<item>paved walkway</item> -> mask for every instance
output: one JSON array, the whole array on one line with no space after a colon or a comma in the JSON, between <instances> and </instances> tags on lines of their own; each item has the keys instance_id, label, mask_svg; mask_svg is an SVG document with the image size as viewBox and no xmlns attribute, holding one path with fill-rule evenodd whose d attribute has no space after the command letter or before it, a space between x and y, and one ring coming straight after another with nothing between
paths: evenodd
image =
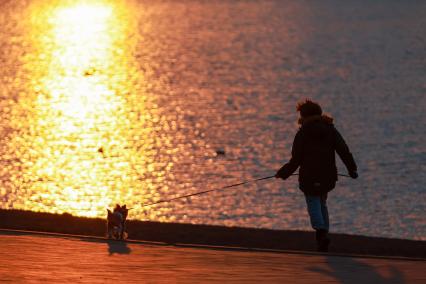
<instances>
[{"instance_id":1,"label":"paved walkway","mask_svg":"<svg viewBox=\"0 0 426 284\"><path fill-rule=\"evenodd\" d=\"M254 283L258 282L267 283L358 283L426 283L426 261L345 257L302 254L262 252L247 252L229 249L210 249L110 241L93 238L83 238L0 232L0 283L152 283Z\"/></svg>"}]
</instances>

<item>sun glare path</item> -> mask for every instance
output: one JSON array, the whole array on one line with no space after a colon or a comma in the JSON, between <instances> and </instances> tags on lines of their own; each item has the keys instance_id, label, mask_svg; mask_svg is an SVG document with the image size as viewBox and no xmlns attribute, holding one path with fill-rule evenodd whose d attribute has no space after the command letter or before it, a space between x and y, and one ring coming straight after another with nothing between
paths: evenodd
<instances>
[{"instance_id":1,"label":"sun glare path","mask_svg":"<svg viewBox=\"0 0 426 284\"><path fill-rule=\"evenodd\" d=\"M45 29L34 42L44 59L43 64L32 67L33 76L37 82L33 132L37 132L37 138L31 138L35 156L27 162L28 170L27 174L33 181L27 190L32 194L24 203L22 209L40 210L60 213L65 212L83 216L103 216L106 208L124 199L129 200L133 193L132 188L139 186L136 172L150 171L151 157L141 155L130 143L128 133L129 125L127 99L125 95L131 93L137 72L127 56L135 43L126 39L131 18L118 15L126 8L105 1L92 4L87 3L55 7L47 12L43 9L47 18L33 28L38 30ZM150 128L145 131L137 135L141 141L150 141ZM147 191L151 188L147 183Z\"/></svg>"},{"instance_id":2,"label":"sun glare path","mask_svg":"<svg viewBox=\"0 0 426 284\"><path fill-rule=\"evenodd\" d=\"M83 4L72 7L67 7L59 10L48 20L53 26L53 33L54 39L57 44L54 54L61 66L67 71L82 71L81 68L88 68L87 74L94 71L90 69L90 64L103 62L104 61L108 62L109 53L113 44L113 36L114 29L112 24L114 17L112 7L108 6Z\"/></svg>"}]
</instances>

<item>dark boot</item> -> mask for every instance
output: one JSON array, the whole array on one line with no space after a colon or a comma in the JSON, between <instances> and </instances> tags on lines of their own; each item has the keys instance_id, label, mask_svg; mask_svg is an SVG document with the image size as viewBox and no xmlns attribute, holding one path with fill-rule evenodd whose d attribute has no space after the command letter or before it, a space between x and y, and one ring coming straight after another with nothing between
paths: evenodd
<instances>
[{"instance_id":1,"label":"dark boot","mask_svg":"<svg viewBox=\"0 0 426 284\"><path fill-rule=\"evenodd\" d=\"M328 247L330 243L330 239L328 237L328 231L324 229L319 229L317 230L316 231L316 237L317 247L317 251L322 252L328 252Z\"/></svg>"}]
</instances>

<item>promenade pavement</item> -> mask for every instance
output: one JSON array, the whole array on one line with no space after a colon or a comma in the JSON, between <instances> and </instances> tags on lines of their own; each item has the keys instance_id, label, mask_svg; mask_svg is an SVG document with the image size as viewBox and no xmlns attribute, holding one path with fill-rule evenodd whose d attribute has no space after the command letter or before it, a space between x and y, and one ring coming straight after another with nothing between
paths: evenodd
<instances>
[{"instance_id":1,"label":"promenade pavement","mask_svg":"<svg viewBox=\"0 0 426 284\"><path fill-rule=\"evenodd\" d=\"M426 261L400 258L386 258L343 256L285 252L245 251L229 248L207 248L137 242L108 241L100 238L50 235L0 231L0 283L260 283L377 283L426 283Z\"/></svg>"}]
</instances>

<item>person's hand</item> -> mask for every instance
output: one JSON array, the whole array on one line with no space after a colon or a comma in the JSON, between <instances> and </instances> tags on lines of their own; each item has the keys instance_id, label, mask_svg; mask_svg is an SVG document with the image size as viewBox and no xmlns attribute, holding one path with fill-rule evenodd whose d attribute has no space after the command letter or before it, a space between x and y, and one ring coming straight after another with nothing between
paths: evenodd
<instances>
[{"instance_id":1,"label":"person's hand","mask_svg":"<svg viewBox=\"0 0 426 284\"><path fill-rule=\"evenodd\" d=\"M349 171L349 176L354 179L358 178L358 174L357 171L351 171L350 173Z\"/></svg>"},{"instance_id":2,"label":"person's hand","mask_svg":"<svg viewBox=\"0 0 426 284\"><path fill-rule=\"evenodd\" d=\"M281 169L277 171L275 175L275 179L276 178L284 179L282 175L282 173Z\"/></svg>"}]
</instances>

